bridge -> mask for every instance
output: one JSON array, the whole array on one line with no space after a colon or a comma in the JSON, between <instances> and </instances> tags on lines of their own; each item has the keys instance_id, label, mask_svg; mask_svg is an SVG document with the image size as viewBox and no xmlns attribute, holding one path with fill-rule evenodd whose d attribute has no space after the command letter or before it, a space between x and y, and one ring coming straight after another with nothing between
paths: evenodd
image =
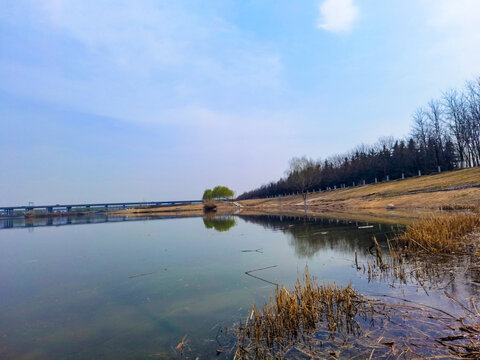
<instances>
[{"instance_id":1,"label":"bridge","mask_svg":"<svg viewBox=\"0 0 480 360\"><path fill-rule=\"evenodd\" d=\"M12 216L15 211L22 211L24 212L36 210L44 210L48 213L53 213L56 211L65 211L69 212L73 209L84 209L87 211L99 210L108 211L109 208L124 209L138 207L168 206L174 205L187 204L203 203L203 200L184 200L180 201L160 201L138 202L128 202L106 203L95 203L73 204L38 205L10 206L4 207L0 207L0 214L2 213L6 216Z\"/></svg>"}]
</instances>

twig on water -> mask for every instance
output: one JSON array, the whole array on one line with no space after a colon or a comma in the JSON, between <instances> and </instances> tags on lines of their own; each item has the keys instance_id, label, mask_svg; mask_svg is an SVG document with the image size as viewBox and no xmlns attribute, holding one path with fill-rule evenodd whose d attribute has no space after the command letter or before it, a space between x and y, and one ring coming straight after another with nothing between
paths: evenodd
<instances>
[{"instance_id":1,"label":"twig on water","mask_svg":"<svg viewBox=\"0 0 480 360\"><path fill-rule=\"evenodd\" d=\"M254 252L263 253L263 248L258 248L260 249L253 249L249 250L251 249L242 250L241 252Z\"/></svg>"},{"instance_id":2,"label":"twig on water","mask_svg":"<svg viewBox=\"0 0 480 360\"><path fill-rule=\"evenodd\" d=\"M246 272L244 272L248 275L253 272L264 270L271 268L278 267L278 265L272 265L274 266L270 266L262 268L261 268L250 270Z\"/></svg>"},{"instance_id":3,"label":"twig on water","mask_svg":"<svg viewBox=\"0 0 480 360\"><path fill-rule=\"evenodd\" d=\"M251 274L253 272L264 270L271 268L277 267L279 265L274 265L272 266L265 267L263 268L255 269L245 272L245 274L256 279L260 280L272 285L277 286L277 284L268 280L265 279Z\"/></svg>"}]
</instances>

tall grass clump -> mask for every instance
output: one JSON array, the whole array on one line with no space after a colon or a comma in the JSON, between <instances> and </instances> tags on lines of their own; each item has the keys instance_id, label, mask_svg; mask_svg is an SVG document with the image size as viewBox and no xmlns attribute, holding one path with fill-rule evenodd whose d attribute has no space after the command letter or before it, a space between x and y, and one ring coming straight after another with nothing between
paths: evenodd
<instances>
[{"instance_id":1,"label":"tall grass clump","mask_svg":"<svg viewBox=\"0 0 480 360\"><path fill-rule=\"evenodd\" d=\"M330 284L320 285L309 275L307 267L302 279L298 278L297 282L292 290L277 287L272 297L260 308L254 305L244 325L240 324L238 332L238 344L235 358L248 358L252 357L256 359L278 358L292 346L300 342L307 343L309 338L317 337L317 332L321 330L328 332L328 338L338 331L344 331L348 333L354 333L360 329L356 317L361 314L364 318L374 311L373 306L367 300L352 289L350 285L345 288Z\"/></svg>"},{"instance_id":2,"label":"tall grass clump","mask_svg":"<svg viewBox=\"0 0 480 360\"><path fill-rule=\"evenodd\" d=\"M440 254L443 253L462 252L467 250L468 241L466 241L466 236L480 229L480 216L477 214L455 214L446 216L437 216L419 220L408 226L405 232L396 237L397 244L409 250L417 250Z\"/></svg>"}]
</instances>

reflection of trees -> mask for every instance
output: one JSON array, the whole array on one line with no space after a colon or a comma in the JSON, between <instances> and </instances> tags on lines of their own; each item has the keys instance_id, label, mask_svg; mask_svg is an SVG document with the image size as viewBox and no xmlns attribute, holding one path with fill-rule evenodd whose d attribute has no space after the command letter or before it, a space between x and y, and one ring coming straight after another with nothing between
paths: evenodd
<instances>
[{"instance_id":1,"label":"reflection of trees","mask_svg":"<svg viewBox=\"0 0 480 360\"><path fill-rule=\"evenodd\" d=\"M217 231L222 232L227 231L231 228L236 225L235 219L231 216L224 216L206 215L203 219L204 224L207 229L214 229Z\"/></svg>"},{"instance_id":2,"label":"reflection of trees","mask_svg":"<svg viewBox=\"0 0 480 360\"><path fill-rule=\"evenodd\" d=\"M333 250L344 253L349 259L355 250L370 247L372 243L372 236L376 236L378 240L382 240L387 234L392 232L394 228L390 225L376 224L371 228L359 230L358 227L367 224L348 220L325 219L319 218L287 217L279 216L252 216L238 215L245 220L290 235L290 245L295 249L295 253L300 257L305 258L311 258L321 250Z\"/></svg>"}]
</instances>

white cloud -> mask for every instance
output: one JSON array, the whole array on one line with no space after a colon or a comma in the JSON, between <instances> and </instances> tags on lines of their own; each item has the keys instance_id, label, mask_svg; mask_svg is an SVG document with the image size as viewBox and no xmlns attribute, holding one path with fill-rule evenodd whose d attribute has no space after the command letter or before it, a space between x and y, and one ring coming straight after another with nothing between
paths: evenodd
<instances>
[{"instance_id":1,"label":"white cloud","mask_svg":"<svg viewBox=\"0 0 480 360\"><path fill-rule=\"evenodd\" d=\"M320 16L317 27L332 32L341 32L350 30L354 22L359 17L359 11L358 7L354 5L353 0L325 0L319 5Z\"/></svg>"}]
</instances>

